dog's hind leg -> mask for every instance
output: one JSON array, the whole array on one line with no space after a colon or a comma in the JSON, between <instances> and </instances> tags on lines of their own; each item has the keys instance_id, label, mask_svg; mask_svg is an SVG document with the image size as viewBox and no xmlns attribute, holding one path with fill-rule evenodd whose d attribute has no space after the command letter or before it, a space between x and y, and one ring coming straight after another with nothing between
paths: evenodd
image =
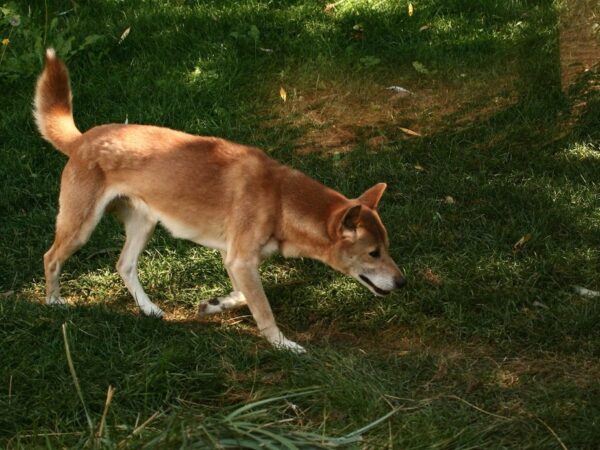
<instances>
[{"instance_id":1,"label":"dog's hind leg","mask_svg":"<svg viewBox=\"0 0 600 450\"><path fill-rule=\"evenodd\" d=\"M63 171L59 201L59 211L56 221L56 230L54 243L44 256L44 266L46 285L46 304L64 304L65 300L60 295L59 281L61 269L68 258L86 243L101 217L109 199L102 195L102 189L101 174L93 169L88 169L69 162Z\"/></svg>"},{"instance_id":2,"label":"dog's hind leg","mask_svg":"<svg viewBox=\"0 0 600 450\"><path fill-rule=\"evenodd\" d=\"M139 257L146 245L155 227L157 222L146 214L142 208L137 208L132 205L127 200L122 200L116 211L116 215L125 224L126 240L117 264L117 269L131 295L140 309L145 315L161 317L164 315L163 311L149 299L138 279L137 266Z\"/></svg>"},{"instance_id":3,"label":"dog's hind leg","mask_svg":"<svg viewBox=\"0 0 600 450\"><path fill-rule=\"evenodd\" d=\"M216 314L224 311L239 308L248 304L242 292L237 289L234 278L233 278L230 270L225 263L227 255L226 251L222 250L221 255L231 282L232 283L233 291L226 296L216 297L201 303L199 307L199 315L207 315Z\"/></svg>"}]
</instances>

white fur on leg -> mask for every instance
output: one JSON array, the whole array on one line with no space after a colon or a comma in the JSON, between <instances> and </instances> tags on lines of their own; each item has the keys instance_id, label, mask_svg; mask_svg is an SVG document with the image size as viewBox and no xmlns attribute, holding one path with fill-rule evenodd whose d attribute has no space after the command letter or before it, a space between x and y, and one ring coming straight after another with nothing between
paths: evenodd
<instances>
[{"instance_id":1,"label":"white fur on leg","mask_svg":"<svg viewBox=\"0 0 600 450\"><path fill-rule=\"evenodd\" d=\"M119 271L126 286L134 298L138 306L144 315L149 316L153 316L161 318L164 316L164 312L155 304L151 301L143 289L137 276L137 266L133 266L128 270L120 269Z\"/></svg>"},{"instance_id":2,"label":"white fur on leg","mask_svg":"<svg viewBox=\"0 0 600 450\"><path fill-rule=\"evenodd\" d=\"M143 210L131 208L123 211L121 217L125 224L126 232L126 241L119 259L117 266L118 271L122 278L127 288L135 300L142 313L148 316L163 317L164 313L158 306L151 301L145 292L139 281L137 271L137 265L139 256L143 250L154 228L156 222L148 217Z\"/></svg>"},{"instance_id":3,"label":"white fur on leg","mask_svg":"<svg viewBox=\"0 0 600 450\"><path fill-rule=\"evenodd\" d=\"M297 343L286 338L280 330L277 327L266 330L262 330L262 333L265 337L272 345L278 349L288 351L299 354L306 352L306 349Z\"/></svg>"},{"instance_id":4,"label":"white fur on leg","mask_svg":"<svg viewBox=\"0 0 600 450\"><path fill-rule=\"evenodd\" d=\"M156 317L161 319L164 315L164 311L149 299L143 290L141 292L145 298L141 297L138 298L135 294L134 297L138 306L144 315Z\"/></svg>"},{"instance_id":5,"label":"white fur on leg","mask_svg":"<svg viewBox=\"0 0 600 450\"><path fill-rule=\"evenodd\" d=\"M199 307L199 314L203 316L207 315L216 314L228 310L237 308L246 305L247 301L242 292L234 291L227 296L214 298L201 303Z\"/></svg>"},{"instance_id":6,"label":"white fur on leg","mask_svg":"<svg viewBox=\"0 0 600 450\"><path fill-rule=\"evenodd\" d=\"M46 304L49 305L63 305L67 303L65 299L62 297L58 295L52 295L46 298Z\"/></svg>"}]
</instances>

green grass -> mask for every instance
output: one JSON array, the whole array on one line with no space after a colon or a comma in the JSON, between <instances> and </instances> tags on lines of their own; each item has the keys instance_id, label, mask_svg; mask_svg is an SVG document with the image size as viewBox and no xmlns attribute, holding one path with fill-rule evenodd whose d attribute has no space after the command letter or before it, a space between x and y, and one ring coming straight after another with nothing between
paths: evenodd
<instances>
[{"instance_id":1,"label":"green grass","mask_svg":"<svg viewBox=\"0 0 600 450\"><path fill-rule=\"evenodd\" d=\"M108 122L153 123L201 134L217 135L265 149L270 155L353 197L380 180L389 184L380 210L392 241L391 253L406 272L410 283L403 292L377 299L355 282L313 261L273 258L263 265L263 281L277 318L286 334L308 348L307 355L295 356L273 350L258 336L247 311L204 322L195 320L194 311L201 299L230 291L228 280L216 252L170 238L159 229L140 262L140 277L151 299L190 321L160 321L139 316L114 268L123 237L119 225L109 217L101 223L89 243L67 263L62 278L63 291L73 305L65 309L43 307L42 255L51 245L63 157L38 137L30 113L34 73L4 82L1 89L0 205L0 447L7 448L184 448L270 443L277 449L291 443L327 446L394 410L394 415L365 432L358 448L596 448L600 439L600 300L575 295L573 285L600 290L600 117L599 72L590 70L565 94L560 88L559 25L560 4L552 1L414 0L415 15L407 15L407 2L346 0L327 14L321 1L151 1L130 3L113 0L81 2L48 1L50 19L60 13L55 31L81 41L93 33L105 38L70 58L76 120L81 129ZM327 104L364 106L343 112L357 137L346 152L297 152L299 139L311 132L326 134L341 116L336 112L322 125L300 120ZM401 85L415 92L394 117L364 122L387 97L388 85ZM82 395L83 405L68 366L61 325L67 324L70 352ZM116 389L99 439L91 438L86 408L95 434L102 420L109 385ZM31 2L31 25L44 30L44 2ZM463 102L457 107L441 107L447 91ZM323 106L301 107L307 96L323 97ZM9 52L30 51L13 35ZM421 137L407 137L398 127L428 131ZM273 402L256 405L241 418L243 405L268 398ZM367 142L372 135L386 138L375 151ZM513 246L524 235L532 236L519 250ZM285 105L278 95L282 85L289 95ZM415 71L414 62L420 62L430 73ZM119 44L119 38L128 26L132 32Z\"/></svg>"}]
</instances>

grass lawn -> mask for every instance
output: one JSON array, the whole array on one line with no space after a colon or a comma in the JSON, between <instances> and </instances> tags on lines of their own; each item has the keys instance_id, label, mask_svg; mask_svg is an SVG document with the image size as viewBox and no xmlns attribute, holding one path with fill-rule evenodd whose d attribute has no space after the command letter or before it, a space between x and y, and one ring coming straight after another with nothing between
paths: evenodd
<instances>
[{"instance_id":1,"label":"grass lawn","mask_svg":"<svg viewBox=\"0 0 600 450\"><path fill-rule=\"evenodd\" d=\"M411 15L406 0L341 0L332 6L317 0L147 0L143 2L50 0L46 1L0 2L20 12L19 26L0 20L0 39L10 36L10 44L0 47L0 104L0 447L9 449L98 447L103 448L313 448L339 446L380 449L446 448L593 449L600 445L600 299L575 294L574 285L600 290L600 71L592 69L565 82L563 49L574 37L564 33L566 6L551 0L414 0ZM39 138L31 116L32 91L44 42L66 58L71 71L76 123L83 130L107 122L155 124L250 144L351 197L382 180L389 184L380 209L392 242L390 251L409 278L406 290L378 299L356 282L313 261L272 258L262 268L265 289L282 330L309 350L300 356L275 351L260 337L247 310L201 320L195 314L201 300L231 290L218 253L156 232L140 262L140 277L150 297L168 313L165 320L141 317L114 268L124 238L115 219L104 219L86 246L67 262L61 280L69 308L44 307L42 256L53 240L60 174L66 158ZM390 86L408 88L410 96L395 91ZM107 405L109 385L115 390Z\"/></svg>"}]
</instances>

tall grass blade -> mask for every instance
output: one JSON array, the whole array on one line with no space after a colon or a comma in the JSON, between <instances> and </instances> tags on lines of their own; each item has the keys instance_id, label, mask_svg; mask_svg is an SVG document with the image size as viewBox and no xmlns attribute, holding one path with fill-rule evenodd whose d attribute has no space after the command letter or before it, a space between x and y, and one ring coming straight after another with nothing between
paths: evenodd
<instances>
[{"instance_id":1,"label":"tall grass blade","mask_svg":"<svg viewBox=\"0 0 600 450\"><path fill-rule=\"evenodd\" d=\"M78 395L84 410L90 431L90 435L94 435L94 425L86 405L80 385L78 379L74 366L70 350L67 332L67 324L63 322L62 328L62 332L64 340L64 344L67 360L67 361L72 378Z\"/></svg>"},{"instance_id":2,"label":"tall grass blade","mask_svg":"<svg viewBox=\"0 0 600 450\"><path fill-rule=\"evenodd\" d=\"M259 406L272 403L279 401L297 397L306 396L320 391L320 388L309 388L294 393L283 395L284 396L273 397L258 401L245 405L237 409L225 417L226 420L230 420L234 419L238 417L247 411L251 410Z\"/></svg>"}]
</instances>

